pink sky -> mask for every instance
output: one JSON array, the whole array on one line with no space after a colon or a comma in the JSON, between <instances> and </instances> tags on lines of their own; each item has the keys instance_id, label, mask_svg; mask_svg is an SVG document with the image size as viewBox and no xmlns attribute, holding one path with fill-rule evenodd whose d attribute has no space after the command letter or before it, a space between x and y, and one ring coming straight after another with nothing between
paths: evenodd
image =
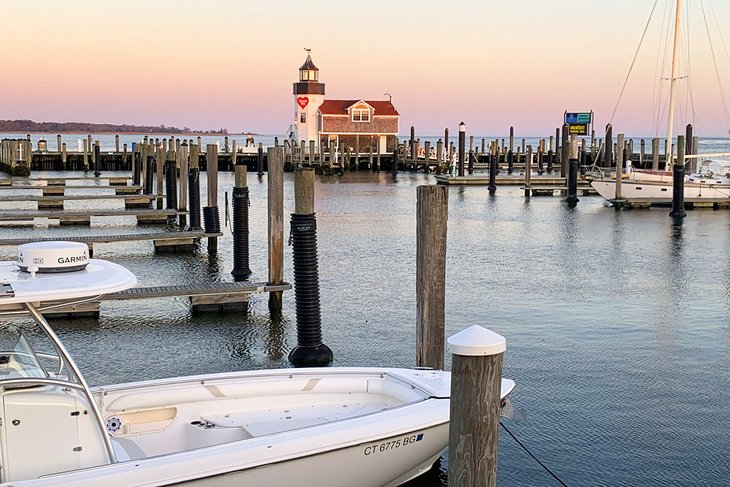
<instances>
[{"instance_id":1,"label":"pink sky","mask_svg":"<svg viewBox=\"0 0 730 487\"><path fill-rule=\"evenodd\" d=\"M388 91L401 115L401 134L414 125L420 134L438 134L464 120L471 134L503 135L512 124L520 135L548 136L562 121L563 110L594 110L599 133L610 116L654 0L554 0L488 1L466 0L449 4L428 0L310 1L210 0L206 2L161 0L150 2L139 0L37 0L9 4L4 11L10 19L0 32L3 60L0 119L28 118L37 121L78 121L144 124L281 134L293 118L292 84L306 55L302 48L310 48L329 98L385 99ZM615 130L632 135L654 135L657 131L653 98L655 66L661 15L647 35L648 41L614 121ZM691 13L693 34L692 77L697 130L703 135L728 135L711 58L699 27L702 14L698 5ZM725 85L726 96L730 96L730 57L715 35L715 51ZM712 0L720 25L730 25L730 2ZM659 14L674 0L658 0Z\"/></svg>"}]
</instances>

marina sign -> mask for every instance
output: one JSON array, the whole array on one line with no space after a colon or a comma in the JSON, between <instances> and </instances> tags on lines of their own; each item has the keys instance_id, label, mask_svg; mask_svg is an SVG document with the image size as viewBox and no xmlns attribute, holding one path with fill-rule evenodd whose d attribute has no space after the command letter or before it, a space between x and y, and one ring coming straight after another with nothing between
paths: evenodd
<instances>
[{"instance_id":1,"label":"marina sign","mask_svg":"<svg viewBox=\"0 0 730 487\"><path fill-rule=\"evenodd\" d=\"M566 111L564 115L564 123L571 125L574 124L585 124L587 125L592 123L592 112L568 112Z\"/></svg>"},{"instance_id":2,"label":"marina sign","mask_svg":"<svg viewBox=\"0 0 730 487\"><path fill-rule=\"evenodd\" d=\"M573 123L568 125L570 135L586 136L589 135L589 123Z\"/></svg>"}]
</instances>

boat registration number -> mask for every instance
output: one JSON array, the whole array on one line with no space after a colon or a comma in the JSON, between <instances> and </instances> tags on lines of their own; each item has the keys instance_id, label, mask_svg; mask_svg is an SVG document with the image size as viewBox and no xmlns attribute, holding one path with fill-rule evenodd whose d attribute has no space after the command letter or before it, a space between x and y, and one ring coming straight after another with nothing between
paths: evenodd
<instances>
[{"instance_id":1,"label":"boat registration number","mask_svg":"<svg viewBox=\"0 0 730 487\"><path fill-rule=\"evenodd\" d=\"M370 445L365 447L363 452L365 456L373 455L378 453L382 453L396 449L416 443L422 440L424 436L423 432L410 435L398 439Z\"/></svg>"}]
</instances>

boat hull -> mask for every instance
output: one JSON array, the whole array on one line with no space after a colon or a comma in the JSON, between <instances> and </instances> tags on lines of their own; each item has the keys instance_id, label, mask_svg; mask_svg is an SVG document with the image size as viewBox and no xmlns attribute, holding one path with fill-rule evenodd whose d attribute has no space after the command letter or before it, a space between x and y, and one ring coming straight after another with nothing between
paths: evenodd
<instances>
[{"instance_id":1,"label":"boat hull","mask_svg":"<svg viewBox=\"0 0 730 487\"><path fill-rule=\"evenodd\" d=\"M631 203L671 204L673 195L673 184L659 181L624 180L621 185L621 200ZM684 199L686 203L699 202L710 202L726 200L730 200L730 185L720 184L703 184L684 182ZM593 180L591 185L603 198L611 202L616 201L616 182L612 180Z\"/></svg>"}]
</instances>

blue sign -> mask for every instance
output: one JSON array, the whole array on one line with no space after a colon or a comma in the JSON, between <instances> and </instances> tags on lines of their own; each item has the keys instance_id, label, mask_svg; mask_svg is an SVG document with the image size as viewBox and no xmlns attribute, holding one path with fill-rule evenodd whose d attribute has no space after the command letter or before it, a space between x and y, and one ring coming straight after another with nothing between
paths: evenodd
<instances>
[{"instance_id":1,"label":"blue sign","mask_svg":"<svg viewBox=\"0 0 730 487\"><path fill-rule=\"evenodd\" d=\"M565 116L564 123L569 124L588 124L592 123L592 112L565 112Z\"/></svg>"}]
</instances>

